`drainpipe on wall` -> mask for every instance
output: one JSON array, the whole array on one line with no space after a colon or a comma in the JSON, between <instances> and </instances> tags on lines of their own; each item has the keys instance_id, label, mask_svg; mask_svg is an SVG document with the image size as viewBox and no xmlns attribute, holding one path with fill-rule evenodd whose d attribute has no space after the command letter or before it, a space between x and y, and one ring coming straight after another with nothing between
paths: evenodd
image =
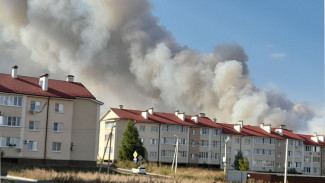
<instances>
[{"instance_id":1,"label":"drainpipe on wall","mask_svg":"<svg viewBox=\"0 0 325 183\"><path fill-rule=\"evenodd\" d=\"M48 121L49 117L49 105L50 97L48 97L47 106L46 121L45 136L44 152L44 157L43 161L45 165L46 164L47 154L47 141L48 129L48 125L49 119Z\"/></svg>"},{"instance_id":2,"label":"drainpipe on wall","mask_svg":"<svg viewBox=\"0 0 325 183\"><path fill-rule=\"evenodd\" d=\"M158 138L158 166L160 166L160 137L161 133L160 135L161 131L160 133L161 128L161 124L159 124Z\"/></svg>"}]
</instances>

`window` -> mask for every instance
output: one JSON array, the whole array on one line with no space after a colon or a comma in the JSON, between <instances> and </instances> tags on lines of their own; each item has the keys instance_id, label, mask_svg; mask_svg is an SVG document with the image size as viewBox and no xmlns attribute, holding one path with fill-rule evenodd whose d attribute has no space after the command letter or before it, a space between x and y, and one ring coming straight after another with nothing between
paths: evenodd
<instances>
[{"instance_id":1,"label":"window","mask_svg":"<svg viewBox=\"0 0 325 183\"><path fill-rule=\"evenodd\" d=\"M304 173L310 173L310 167L304 167Z\"/></svg>"},{"instance_id":2,"label":"window","mask_svg":"<svg viewBox=\"0 0 325 183\"><path fill-rule=\"evenodd\" d=\"M138 131L144 132L145 130L145 126L140 126L140 130Z\"/></svg>"},{"instance_id":3,"label":"window","mask_svg":"<svg viewBox=\"0 0 325 183\"><path fill-rule=\"evenodd\" d=\"M105 122L105 129L110 129L115 126L115 123L111 122Z\"/></svg>"},{"instance_id":4,"label":"window","mask_svg":"<svg viewBox=\"0 0 325 183\"><path fill-rule=\"evenodd\" d=\"M55 122L54 123L53 131L56 132L62 132L63 130L63 123Z\"/></svg>"},{"instance_id":5,"label":"window","mask_svg":"<svg viewBox=\"0 0 325 183\"><path fill-rule=\"evenodd\" d=\"M195 135L196 130L194 128L192 131L192 135Z\"/></svg>"},{"instance_id":6,"label":"window","mask_svg":"<svg viewBox=\"0 0 325 183\"><path fill-rule=\"evenodd\" d=\"M292 146L294 141L293 140L289 140L288 145L291 146Z\"/></svg>"},{"instance_id":7,"label":"window","mask_svg":"<svg viewBox=\"0 0 325 183\"><path fill-rule=\"evenodd\" d=\"M250 150L244 150L244 155L248 156L249 154L250 156Z\"/></svg>"},{"instance_id":8,"label":"window","mask_svg":"<svg viewBox=\"0 0 325 183\"><path fill-rule=\"evenodd\" d=\"M114 141L114 135L112 134L110 138L110 135L109 134L105 134L105 141L109 140L111 137L111 140Z\"/></svg>"},{"instance_id":9,"label":"window","mask_svg":"<svg viewBox=\"0 0 325 183\"><path fill-rule=\"evenodd\" d=\"M63 111L64 105L60 103L55 103L55 112L59 113L63 113Z\"/></svg>"},{"instance_id":10,"label":"window","mask_svg":"<svg viewBox=\"0 0 325 183\"><path fill-rule=\"evenodd\" d=\"M115 152L113 151L114 149L112 146L111 148L107 147L106 149L106 153L104 154L113 154Z\"/></svg>"},{"instance_id":11,"label":"window","mask_svg":"<svg viewBox=\"0 0 325 183\"><path fill-rule=\"evenodd\" d=\"M36 141L29 141L28 144L28 151L37 151L38 149L38 148L37 145L38 147L38 142Z\"/></svg>"},{"instance_id":12,"label":"window","mask_svg":"<svg viewBox=\"0 0 325 183\"><path fill-rule=\"evenodd\" d=\"M61 152L61 142L53 142L52 145L52 152Z\"/></svg>"},{"instance_id":13,"label":"window","mask_svg":"<svg viewBox=\"0 0 325 183\"><path fill-rule=\"evenodd\" d=\"M235 138L235 142L236 144L240 144L240 138Z\"/></svg>"},{"instance_id":14,"label":"window","mask_svg":"<svg viewBox=\"0 0 325 183\"><path fill-rule=\"evenodd\" d=\"M158 132L158 127L156 126L152 126L151 128L151 132Z\"/></svg>"},{"instance_id":15,"label":"window","mask_svg":"<svg viewBox=\"0 0 325 183\"><path fill-rule=\"evenodd\" d=\"M300 168L301 166L301 162L296 162L296 168Z\"/></svg>"},{"instance_id":16,"label":"window","mask_svg":"<svg viewBox=\"0 0 325 183\"><path fill-rule=\"evenodd\" d=\"M192 147L195 147L195 141L192 141L191 144Z\"/></svg>"},{"instance_id":17,"label":"window","mask_svg":"<svg viewBox=\"0 0 325 183\"><path fill-rule=\"evenodd\" d=\"M178 151L178 157L181 158L186 158L187 156L187 151Z\"/></svg>"},{"instance_id":18,"label":"window","mask_svg":"<svg viewBox=\"0 0 325 183\"><path fill-rule=\"evenodd\" d=\"M204 135L208 135L209 133L209 128L201 128L200 130L200 134Z\"/></svg>"},{"instance_id":19,"label":"window","mask_svg":"<svg viewBox=\"0 0 325 183\"><path fill-rule=\"evenodd\" d=\"M161 156L164 157L173 157L174 153L174 150L162 150L161 152Z\"/></svg>"},{"instance_id":20,"label":"window","mask_svg":"<svg viewBox=\"0 0 325 183\"><path fill-rule=\"evenodd\" d=\"M4 96L0 95L0 105L6 106L10 106L21 107L22 105L22 97L8 96Z\"/></svg>"},{"instance_id":21,"label":"window","mask_svg":"<svg viewBox=\"0 0 325 183\"><path fill-rule=\"evenodd\" d=\"M200 140L200 146L203 147L208 147L208 142L210 141L206 140Z\"/></svg>"},{"instance_id":22,"label":"window","mask_svg":"<svg viewBox=\"0 0 325 183\"><path fill-rule=\"evenodd\" d=\"M20 126L21 118L19 117L14 117L0 116L0 126L7 126L14 127L18 127Z\"/></svg>"},{"instance_id":23,"label":"window","mask_svg":"<svg viewBox=\"0 0 325 183\"><path fill-rule=\"evenodd\" d=\"M304 158L304 162L311 162L311 157L309 156L305 156Z\"/></svg>"},{"instance_id":24,"label":"window","mask_svg":"<svg viewBox=\"0 0 325 183\"><path fill-rule=\"evenodd\" d=\"M212 135L216 136L219 135L219 130L217 129L213 129L212 131Z\"/></svg>"},{"instance_id":25,"label":"window","mask_svg":"<svg viewBox=\"0 0 325 183\"><path fill-rule=\"evenodd\" d=\"M313 168L313 173L316 174L318 173L318 168Z\"/></svg>"},{"instance_id":26,"label":"window","mask_svg":"<svg viewBox=\"0 0 325 183\"><path fill-rule=\"evenodd\" d=\"M319 146L315 146L314 152L320 152L320 147Z\"/></svg>"},{"instance_id":27,"label":"window","mask_svg":"<svg viewBox=\"0 0 325 183\"><path fill-rule=\"evenodd\" d=\"M30 110L35 111L40 111L41 109L41 103L38 101L31 101L30 108Z\"/></svg>"},{"instance_id":28,"label":"window","mask_svg":"<svg viewBox=\"0 0 325 183\"><path fill-rule=\"evenodd\" d=\"M288 155L289 157L292 156L292 151L288 151Z\"/></svg>"},{"instance_id":29,"label":"window","mask_svg":"<svg viewBox=\"0 0 325 183\"><path fill-rule=\"evenodd\" d=\"M269 167L274 167L274 161L264 160L253 160L253 166Z\"/></svg>"},{"instance_id":30,"label":"window","mask_svg":"<svg viewBox=\"0 0 325 183\"><path fill-rule=\"evenodd\" d=\"M199 158L202 159L208 159L208 152L199 152Z\"/></svg>"},{"instance_id":31,"label":"window","mask_svg":"<svg viewBox=\"0 0 325 183\"><path fill-rule=\"evenodd\" d=\"M191 159L195 159L195 154L191 154Z\"/></svg>"},{"instance_id":32,"label":"window","mask_svg":"<svg viewBox=\"0 0 325 183\"><path fill-rule=\"evenodd\" d=\"M244 143L246 144L250 144L250 139L244 139Z\"/></svg>"},{"instance_id":33,"label":"window","mask_svg":"<svg viewBox=\"0 0 325 183\"><path fill-rule=\"evenodd\" d=\"M219 153L212 153L211 156L212 159L219 159Z\"/></svg>"},{"instance_id":34,"label":"window","mask_svg":"<svg viewBox=\"0 0 325 183\"><path fill-rule=\"evenodd\" d=\"M0 137L0 147L15 147L19 145L19 142L20 138L10 137Z\"/></svg>"},{"instance_id":35,"label":"window","mask_svg":"<svg viewBox=\"0 0 325 183\"><path fill-rule=\"evenodd\" d=\"M40 129L40 122L38 121L29 121L29 130L35 131L39 131Z\"/></svg>"},{"instance_id":36,"label":"window","mask_svg":"<svg viewBox=\"0 0 325 183\"><path fill-rule=\"evenodd\" d=\"M311 146L305 146L305 151L311 151Z\"/></svg>"},{"instance_id":37,"label":"window","mask_svg":"<svg viewBox=\"0 0 325 183\"><path fill-rule=\"evenodd\" d=\"M296 141L296 146L302 146L303 144L303 142L301 141Z\"/></svg>"},{"instance_id":38,"label":"window","mask_svg":"<svg viewBox=\"0 0 325 183\"><path fill-rule=\"evenodd\" d=\"M288 161L288 168L292 167L292 162Z\"/></svg>"},{"instance_id":39,"label":"window","mask_svg":"<svg viewBox=\"0 0 325 183\"><path fill-rule=\"evenodd\" d=\"M319 163L320 161L320 157L313 157L313 162L315 163Z\"/></svg>"},{"instance_id":40,"label":"window","mask_svg":"<svg viewBox=\"0 0 325 183\"><path fill-rule=\"evenodd\" d=\"M153 158L157 157L157 152L150 152L150 157Z\"/></svg>"},{"instance_id":41,"label":"window","mask_svg":"<svg viewBox=\"0 0 325 183\"><path fill-rule=\"evenodd\" d=\"M212 141L212 147L215 148L221 143L219 143L217 142L219 141Z\"/></svg>"},{"instance_id":42,"label":"window","mask_svg":"<svg viewBox=\"0 0 325 183\"><path fill-rule=\"evenodd\" d=\"M151 145L157 145L158 143L158 139L151 139L150 142Z\"/></svg>"}]
</instances>

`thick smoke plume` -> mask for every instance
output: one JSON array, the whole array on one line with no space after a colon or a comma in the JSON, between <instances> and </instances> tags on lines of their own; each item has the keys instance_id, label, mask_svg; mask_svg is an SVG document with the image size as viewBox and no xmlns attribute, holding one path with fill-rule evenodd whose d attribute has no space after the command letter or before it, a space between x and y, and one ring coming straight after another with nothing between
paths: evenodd
<instances>
[{"instance_id":1,"label":"thick smoke plume","mask_svg":"<svg viewBox=\"0 0 325 183\"><path fill-rule=\"evenodd\" d=\"M38 76L43 72L49 72L52 78L64 79L65 75L72 74L92 91L98 99L106 103L105 110L109 106L115 106L122 104L129 108L135 108L144 109L152 106L160 110L172 112L177 109L193 114L205 111L209 117L217 117L219 122L235 122L242 119L247 124L257 124L262 122L276 126L284 124L293 129L305 129L314 125L306 122L312 120L316 113L313 109L301 104L296 104L287 99L285 95L275 90L264 91L256 88L250 79L247 65L248 57L242 47L235 43L217 45L212 53L201 53L195 50L179 45L165 28L158 24L158 19L151 14L152 5L146 0L49 0L45 1L39 0L22 1L18 0L0 0L0 72L7 73L14 64L19 65L19 74Z\"/></svg>"}]
</instances>

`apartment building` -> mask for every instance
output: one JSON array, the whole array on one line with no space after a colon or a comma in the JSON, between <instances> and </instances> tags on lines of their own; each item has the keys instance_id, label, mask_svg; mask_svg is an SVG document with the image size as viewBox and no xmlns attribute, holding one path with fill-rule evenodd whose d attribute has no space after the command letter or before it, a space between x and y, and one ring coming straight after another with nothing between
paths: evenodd
<instances>
[{"instance_id":1,"label":"apartment building","mask_svg":"<svg viewBox=\"0 0 325 183\"><path fill-rule=\"evenodd\" d=\"M290 130L286 129L284 124L277 128L273 128L269 125L261 123L259 126L244 125L243 121L232 124L217 123L215 119L211 120L202 113L199 115L187 115L178 111L171 113L154 112L152 108L144 111L125 109L121 105L120 108L110 108L101 118L100 123L101 129L99 151L100 158L103 155L106 143L105 136L112 131L115 136L112 141L110 160L116 161L119 147L127 123L130 119L138 129L141 140L148 153L146 156L150 162L172 163L177 137L179 140L178 162L184 164L192 166L204 165L224 168L223 159L226 150L226 159L227 169L232 169L236 154L241 151L249 162L249 169L253 171L279 172L283 172L285 164L286 144L288 138L288 169L293 168L299 173L318 175L325 174L324 167L325 163L324 158L325 154L324 149L324 136L320 135L312 136L296 134ZM108 159L107 150L104 159ZM115 126L112 130L111 126ZM226 143L225 139L229 139Z\"/></svg>"},{"instance_id":2,"label":"apartment building","mask_svg":"<svg viewBox=\"0 0 325 183\"><path fill-rule=\"evenodd\" d=\"M97 100L89 91L85 86L78 82L74 82L74 76L68 75L66 81L49 79L49 75L45 74L38 77L31 77L18 75L18 66L13 66L11 74L0 74L0 148L5 154L4 158L16 159L21 163L46 164L79 165L96 166L98 147L99 125L98 121L99 117L99 108L103 103Z\"/></svg>"}]
</instances>

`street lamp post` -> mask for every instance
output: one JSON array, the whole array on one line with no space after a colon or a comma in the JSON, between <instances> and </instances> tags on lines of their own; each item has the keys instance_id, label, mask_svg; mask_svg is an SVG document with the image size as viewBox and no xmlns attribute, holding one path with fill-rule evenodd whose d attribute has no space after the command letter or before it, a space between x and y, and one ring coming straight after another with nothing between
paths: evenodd
<instances>
[{"instance_id":1,"label":"street lamp post","mask_svg":"<svg viewBox=\"0 0 325 183\"><path fill-rule=\"evenodd\" d=\"M226 145L227 143L230 139L229 135L226 140L225 138L225 154L223 162L224 160L224 174L226 180L227 177L227 149Z\"/></svg>"}]
</instances>

